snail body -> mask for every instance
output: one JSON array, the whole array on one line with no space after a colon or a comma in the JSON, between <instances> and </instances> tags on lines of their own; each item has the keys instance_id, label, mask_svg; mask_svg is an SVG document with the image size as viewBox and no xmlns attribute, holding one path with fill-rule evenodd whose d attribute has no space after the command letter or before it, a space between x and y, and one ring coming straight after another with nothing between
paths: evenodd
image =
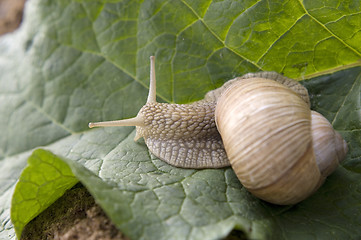
<instances>
[{"instance_id":1,"label":"snail body","mask_svg":"<svg viewBox=\"0 0 361 240\"><path fill-rule=\"evenodd\" d=\"M190 104L178 104L156 103L156 94L154 57L151 57L151 68L150 87L147 102L140 110L135 118L108 122L89 123L89 127L110 126L136 126L136 133L135 140L143 137L148 148L156 156L174 166L186 168L219 168L231 165L244 187L256 196L264 200L277 204L293 204L303 200L314 192L323 182L327 175L331 174L345 156L347 149L346 143L323 116L311 111L307 89L295 81L273 72L250 73L229 81L219 88L207 93L204 99Z\"/></svg>"}]
</instances>

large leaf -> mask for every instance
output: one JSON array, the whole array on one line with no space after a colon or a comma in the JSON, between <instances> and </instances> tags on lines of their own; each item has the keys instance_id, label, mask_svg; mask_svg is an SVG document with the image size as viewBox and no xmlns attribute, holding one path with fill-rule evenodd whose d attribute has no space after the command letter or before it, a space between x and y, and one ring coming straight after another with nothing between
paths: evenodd
<instances>
[{"instance_id":1,"label":"large leaf","mask_svg":"<svg viewBox=\"0 0 361 240\"><path fill-rule=\"evenodd\" d=\"M133 238L144 237L157 239L172 236L207 239L225 236L235 226L243 230L250 237L283 239L299 237L334 238L356 237L360 235L360 187L359 180L361 151L360 74L359 62L361 49L361 27L360 2L355 0L346 2L328 1L200 1L73 1L29 0L23 25L16 33L0 38L0 125L2 136L0 140L0 162L2 173L0 192L0 215L2 226L0 237L4 239L14 238L14 230L9 218L10 198L27 158L36 147L43 146L58 155L64 156L74 173L83 182L119 228ZM349 144L350 152L345 162L314 196L292 208L272 206L255 198L242 188L231 169L205 170L198 171L175 168L159 160L149 153L143 141L133 142L134 128L129 127L89 130L86 125L90 121L120 119L134 116L145 101L148 89L149 55L156 55L157 87L159 101L185 103L202 98L205 92L236 76L252 71L273 70L298 79L321 76L305 82L311 93L313 108L323 113L343 135Z\"/></svg>"}]
</instances>

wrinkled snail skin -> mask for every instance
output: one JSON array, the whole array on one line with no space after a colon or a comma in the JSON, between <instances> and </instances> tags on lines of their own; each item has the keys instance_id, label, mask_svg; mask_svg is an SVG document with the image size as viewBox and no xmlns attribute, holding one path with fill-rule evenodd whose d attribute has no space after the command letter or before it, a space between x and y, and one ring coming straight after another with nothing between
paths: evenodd
<instances>
[{"instance_id":1,"label":"wrinkled snail skin","mask_svg":"<svg viewBox=\"0 0 361 240\"><path fill-rule=\"evenodd\" d=\"M136 126L136 133L135 140L143 137L148 148L153 154L171 165L184 168L219 168L231 165L243 186L256 196L266 201L277 204L294 204L306 198L318 189L322 184L327 176L333 172L344 158L347 152L347 145L339 133L334 131L331 124L320 114L310 110L310 104L307 89L297 82L274 72L267 72L251 73L228 81L221 87L207 93L204 99L190 104L178 104L156 103L155 67L154 57L151 57L150 89L146 104L141 109L135 118L105 122L89 123L89 127L122 126Z\"/></svg>"},{"instance_id":2,"label":"wrinkled snail skin","mask_svg":"<svg viewBox=\"0 0 361 240\"><path fill-rule=\"evenodd\" d=\"M137 135L143 137L148 148L154 155L174 166L186 168L217 168L229 166L229 162L226 155L220 135L215 126L214 115L215 106L214 102L204 102L201 104L196 103L190 104L177 104L155 103L147 104L140 110L140 114L144 119L144 126L137 126Z\"/></svg>"}]
</instances>

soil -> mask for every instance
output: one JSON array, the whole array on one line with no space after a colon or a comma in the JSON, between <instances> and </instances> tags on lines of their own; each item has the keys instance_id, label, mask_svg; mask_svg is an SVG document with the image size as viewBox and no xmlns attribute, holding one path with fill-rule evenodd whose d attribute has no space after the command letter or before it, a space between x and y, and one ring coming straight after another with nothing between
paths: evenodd
<instances>
[{"instance_id":1,"label":"soil","mask_svg":"<svg viewBox=\"0 0 361 240\"><path fill-rule=\"evenodd\" d=\"M40 240L48 240L52 239L57 240L129 240L125 236L120 233L103 211L95 202L93 197L89 193L81 184L78 184L68 191L47 209L25 226L21 239L22 240L31 240L35 239Z\"/></svg>"},{"instance_id":2,"label":"soil","mask_svg":"<svg viewBox=\"0 0 361 240\"><path fill-rule=\"evenodd\" d=\"M2 35L6 33L11 32L18 28L22 20L24 4L26 0L0 0L0 35Z\"/></svg>"}]
</instances>

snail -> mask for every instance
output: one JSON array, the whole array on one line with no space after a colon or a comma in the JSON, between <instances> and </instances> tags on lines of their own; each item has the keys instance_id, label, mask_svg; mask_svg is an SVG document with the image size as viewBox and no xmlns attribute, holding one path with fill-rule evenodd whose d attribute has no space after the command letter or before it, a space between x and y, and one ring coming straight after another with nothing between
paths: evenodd
<instances>
[{"instance_id":1,"label":"snail","mask_svg":"<svg viewBox=\"0 0 361 240\"><path fill-rule=\"evenodd\" d=\"M296 204L314 193L322 184L327 176L331 174L345 157L348 150L346 142L341 136L321 114L310 110L310 104L307 89L296 81L274 72L250 73L227 82L221 87L207 93L204 99L190 104L173 104L156 102L155 58L151 56L150 85L147 101L135 118L113 121L89 123L89 127L126 126L136 126L136 132L135 141L143 137L148 148L155 156L176 167L189 168L219 168L231 166L242 184L246 189L259 198L272 203L282 205Z\"/></svg>"}]
</instances>

